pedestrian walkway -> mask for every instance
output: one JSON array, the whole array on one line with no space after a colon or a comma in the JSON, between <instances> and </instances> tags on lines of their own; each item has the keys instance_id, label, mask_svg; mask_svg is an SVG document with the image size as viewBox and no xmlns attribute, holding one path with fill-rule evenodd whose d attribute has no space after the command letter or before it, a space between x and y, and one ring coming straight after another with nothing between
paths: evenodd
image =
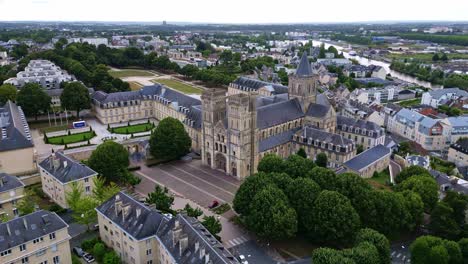
<instances>
[{"instance_id":1,"label":"pedestrian walkway","mask_svg":"<svg viewBox=\"0 0 468 264\"><path fill-rule=\"evenodd\" d=\"M249 241L249 239L244 236L239 236L241 237L234 238L228 241L224 242L224 245L227 247L225 248L229 248L240 245Z\"/></svg>"}]
</instances>

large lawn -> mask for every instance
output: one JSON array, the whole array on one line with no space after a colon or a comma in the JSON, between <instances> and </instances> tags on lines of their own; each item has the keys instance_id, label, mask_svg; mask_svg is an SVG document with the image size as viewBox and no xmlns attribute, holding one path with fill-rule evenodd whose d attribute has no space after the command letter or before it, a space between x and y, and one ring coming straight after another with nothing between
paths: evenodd
<instances>
[{"instance_id":1,"label":"large lawn","mask_svg":"<svg viewBox=\"0 0 468 264\"><path fill-rule=\"evenodd\" d=\"M156 83L160 83L169 87L170 88L174 89L186 94L200 94L202 93L202 89L191 86L186 84L179 81L174 80L170 79L159 79L155 80L151 80Z\"/></svg>"},{"instance_id":2,"label":"large lawn","mask_svg":"<svg viewBox=\"0 0 468 264\"><path fill-rule=\"evenodd\" d=\"M414 99L413 99L397 102L397 104L403 107L407 107L416 106L421 104L421 98L416 98Z\"/></svg>"},{"instance_id":3,"label":"large lawn","mask_svg":"<svg viewBox=\"0 0 468 264\"><path fill-rule=\"evenodd\" d=\"M94 132L87 131L87 132L78 133L69 135L50 137L48 139L48 144L62 145L86 141L94 137L95 136Z\"/></svg>"},{"instance_id":4,"label":"large lawn","mask_svg":"<svg viewBox=\"0 0 468 264\"><path fill-rule=\"evenodd\" d=\"M111 127L112 133L121 134L128 134L144 132L148 131L154 128L154 125L151 123L147 123L143 124L139 124L127 126L112 128Z\"/></svg>"},{"instance_id":5,"label":"large lawn","mask_svg":"<svg viewBox=\"0 0 468 264\"><path fill-rule=\"evenodd\" d=\"M147 71L141 70L110 70L109 73L112 77L117 78L132 77L136 76L140 76L147 77L154 76L156 75L152 73Z\"/></svg>"}]
</instances>

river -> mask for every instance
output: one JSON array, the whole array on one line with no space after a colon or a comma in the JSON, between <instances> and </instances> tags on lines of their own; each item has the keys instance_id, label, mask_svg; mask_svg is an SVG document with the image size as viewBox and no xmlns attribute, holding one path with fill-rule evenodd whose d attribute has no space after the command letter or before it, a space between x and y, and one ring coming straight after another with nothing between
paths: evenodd
<instances>
[{"instance_id":1,"label":"river","mask_svg":"<svg viewBox=\"0 0 468 264\"><path fill-rule=\"evenodd\" d=\"M386 62L371 59L359 56L353 56L346 52L343 47L332 44L327 43L322 41L312 40L313 46L319 46L323 43L326 48L333 46L339 51L343 52L344 57L349 59L353 59L359 62L360 64L368 66L372 64L373 65L377 65L382 67L386 70L387 74L390 74L391 76L409 83L414 83L427 88L434 89L439 89L444 87L439 85L432 84L428 82L420 80L412 76L395 71L390 68L390 64Z\"/></svg>"}]
</instances>

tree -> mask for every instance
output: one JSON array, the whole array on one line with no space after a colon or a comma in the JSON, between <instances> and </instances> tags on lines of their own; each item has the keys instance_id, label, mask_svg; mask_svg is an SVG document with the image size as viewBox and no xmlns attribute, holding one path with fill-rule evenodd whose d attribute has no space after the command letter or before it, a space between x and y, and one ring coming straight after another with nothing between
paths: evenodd
<instances>
[{"instance_id":1,"label":"tree","mask_svg":"<svg viewBox=\"0 0 468 264\"><path fill-rule=\"evenodd\" d=\"M85 196L76 202L75 207L72 214L73 217L76 222L87 226L88 231L89 229L89 225L97 221L97 213L95 209L99 204L99 202L95 199L94 198L89 196Z\"/></svg>"},{"instance_id":2,"label":"tree","mask_svg":"<svg viewBox=\"0 0 468 264\"><path fill-rule=\"evenodd\" d=\"M305 150L303 149L305 148L300 148L297 152L296 154L299 156L304 157L302 158L307 158L307 155Z\"/></svg>"},{"instance_id":3,"label":"tree","mask_svg":"<svg viewBox=\"0 0 468 264\"><path fill-rule=\"evenodd\" d=\"M17 88L14 86L10 84L4 84L0 86L0 105L2 106L8 101L16 101L17 93Z\"/></svg>"},{"instance_id":4,"label":"tree","mask_svg":"<svg viewBox=\"0 0 468 264\"><path fill-rule=\"evenodd\" d=\"M420 236L412 243L410 247L411 257L411 263L419 264L423 264L430 263L437 264L441 263L460 264L462 263L462 253L459 246L456 242L445 240L438 237L432 236Z\"/></svg>"},{"instance_id":5,"label":"tree","mask_svg":"<svg viewBox=\"0 0 468 264\"><path fill-rule=\"evenodd\" d=\"M17 104L21 106L24 112L28 116L34 116L37 121L38 114L46 112L50 109L51 99L45 92L40 85L33 83L28 83L22 87L17 96Z\"/></svg>"},{"instance_id":6,"label":"tree","mask_svg":"<svg viewBox=\"0 0 468 264\"><path fill-rule=\"evenodd\" d=\"M326 168L320 167L316 167L307 173L306 177L311 179L318 184L321 188L321 189L328 190L337 190L339 187L339 179L338 177L333 171Z\"/></svg>"},{"instance_id":7,"label":"tree","mask_svg":"<svg viewBox=\"0 0 468 264\"><path fill-rule=\"evenodd\" d=\"M268 177L268 174L261 172L250 176L246 178L237 191L234 198L233 203L234 210L239 214L244 216L250 214L250 204L252 203L254 196L269 185L273 183L270 177Z\"/></svg>"},{"instance_id":8,"label":"tree","mask_svg":"<svg viewBox=\"0 0 468 264\"><path fill-rule=\"evenodd\" d=\"M299 230L306 231L306 227L312 225L313 214L315 214L313 208L314 202L320 192L320 186L312 180L307 178L298 178L293 180L286 192L291 205L295 210L298 216L298 224Z\"/></svg>"},{"instance_id":9,"label":"tree","mask_svg":"<svg viewBox=\"0 0 468 264\"><path fill-rule=\"evenodd\" d=\"M222 226L219 220L214 216L205 216L203 219L202 224L212 235L216 235L220 233L222 229Z\"/></svg>"},{"instance_id":10,"label":"tree","mask_svg":"<svg viewBox=\"0 0 468 264\"><path fill-rule=\"evenodd\" d=\"M94 185L93 192L94 197L100 202L98 203L102 203L108 200L120 191L120 188L115 183L111 182L107 185L105 178L98 176L99 177L94 177L93 180Z\"/></svg>"},{"instance_id":11,"label":"tree","mask_svg":"<svg viewBox=\"0 0 468 264\"><path fill-rule=\"evenodd\" d=\"M160 122L151 136L149 141L150 147L150 152L155 158L159 159L168 160L172 160L177 159L189 152L191 145L191 139L185 130L183 124L179 120L169 117L167 117L160 121Z\"/></svg>"},{"instance_id":12,"label":"tree","mask_svg":"<svg viewBox=\"0 0 468 264\"><path fill-rule=\"evenodd\" d=\"M260 172L270 173L275 172L280 173L285 171L285 166L284 161L282 158L275 154L266 154L261 160L258 165L257 170Z\"/></svg>"},{"instance_id":13,"label":"tree","mask_svg":"<svg viewBox=\"0 0 468 264\"><path fill-rule=\"evenodd\" d=\"M325 58L325 54L326 52L324 43L323 42L320 46L320 48L318 58Z\"/></svg>"},{"instance_id":14,"label":"tree","mask_svg":"<svg viewBox=\"0 0 468 264\"><path fill-rule=\"evenodd\" d=\"M98 146L93 152L90 157L88 161L88 165L102 176L108 181L120 182L125 181L128 173L127 168L129 164L128 155L128 151L121 145L115 142L111 141L106 141Z\"/></svg>"},{"instance_id":15,"label":"tree","mask_svg":"<svg viewBox=\"0 0 468 264\"><path fill-rule=\"evenodd\" d=\"M156 209L160 210L164 212L169 212L171 211L171 207L174 201L174 196L170 195L168 190L167 187L162 188L161 186L157 185L156 184L154 191L151 193L149 193L147 198L146 199L147 202L156 206Z\"/></svg>"},{"instance_id":16,"label":"tree","mask_svg":"<svg viewBox=\"0 0 468 264\"><path fill-rule=\"evenodd\" d=\"M18 60L22 58L28 54L28 46L25 44L22 44L14 46L10 54L10 56Z\"/></svg>"},{"instance_id":17,"label":"tree","mask_svg":"<svg viewBox=\"0 0 468 264\"><path fill-rule=\"evenodd\" d=\"M79 118L79 114L82 109L89 109L91 106L91 100L88 89L82 84L78 82L71 82L66 84L60 97L62 108L71 110L75 110L77 118Z\"/></svg>"},{"instance_id":18,"label":"tree","mask_svg":"<svg viewBox=\"0 0 468 264\"><path fill-rule=\"evenodd\" d=\"M316 157L316 158L315 162L317 166L326 168L327 167L328 159L326 154L324 153L319 153Z\"/></svg>"},{"instance_id":19,"label":"tree","mask_svg":"<svg viewBox=\"0 0 468 264\"><path fill-rule=\"evenodd\" d=\"M435 62L440 60L439 55L436 53L435 53L432 58L432 62L433 60Z\"/></svg>"},{"instance_id":20,"label":"tree","mask_svg":"<svg viewBox=\"0 0 468 264\"><path fill-rule=\"evenodd\" d=\"M409 178L413 176L420 175L422 175L431 176L429 172L424 168L419 166L413 166L415 165L404 168L400 173L399 173L395 179L396 184L397 183L400 183Z\"/></svg>"},{"instance_id":21,"label":"tree","mask_svg":"<svg viewBox=\"0 0 468 264\"><path fill-rule=\"evenodd\" d=\"M342 252L334 249L328 248L319 248L315 250L314 250L312 254L312 263L317 264L357 264L355 261L349 258L344 256Z\"/></svg>"},{"instance_id":22,"label":"tree","mask_svg":"<svg viewBox=\"0 0 468 264\"><path fill-rule=\"evenodd\" d=\"M269 185L255 195L250 206L249 214L247 215L245 220L247 227L261 237L269 239L281 239L293 237L297 230L297 216L295 210L289 207L286 195L279 189L273 185Z\"/></svg>"},{"instance_id":23,"label":"tree","mask_svg":"<svg viewBox=\"0 0 468 264\"><path fill-rule=\"evenodd\" d=\"M463 263L468 263L468 238L463 238L457 242L461 250L461 252L463 259Z\"/></svg>"},{"instance_id":24,"label":"tree","mask_svg":"<svg viewBox=\"0 0 468 264\"><path fill-rule=\"evenodd\" d=\"M304 177L306 176L308 172L312 170L315 166L315 164L310 160L302 157L296 154L289 156L284 163L284 172L293 178Z\"/></svg>"},{"instance_id":25,"label":"tree","mask_svg":"<svg viewBox=\"0 0 468 264\"><path fill-rule=\"evenodd\" d=\"M448 60L448 58L446 54L444 52L441 57L441 59L443 62L447 62Z\"/></svg>"},{"instance_id":26,"label":"tree","mask_svg":"<svg viewBox=\"0 0 468 264\"><path fill-rule=\"evenodd\" d=\"M103 258L103 264L119 264L121 263L121 259L120 258L115 252L116 251L113 251L106 253Z\"/></svg>"},{"instance_id":27,"label":"tree","mask_svg":"<svg viewBox=\"0 0 468 264\"><path fill-rule=\"evenodd\" d=\"M454 211L447 203L443 202L439 202L432 211L431 216L429 227L432 232L436 235L449 239L453 239L457 238L460 233L460 227L457 223L454 218Z\"/></svg>"},{"instance_id":28,"label":"tree","mask_svg":"<svg viewBox=\"0 0 468 264\"><path fill-rule=\"evenodd\" d=\"M355 263L364 264L373 264L378 263L380 262L379 253L377 249L372 243L368 242L361 242L356 246L350 249L347 249L343 251L344 255L345 256L355 261Z\"/></svg>"},{"instance_id":29,"label":"tree","mask_svg":"<svg viewBox=\"0 0 468 264\"><path fill-rule=\"evenodd\" d=\"M102 243L96 243L93 248L92 252L97 261L101 262L103 259L106 252L106 248L104 244Z\"/></svg>"},{"instance_id":30,"label":"tree","mask_svg":"<svg viewBox=\"0 0 468 264\"><path fill-rule=\"evenodd\" d=\"M315 213L312 217L313 225L309 226L309 236L315 238L320 241L328 242L337 241L344 241L352 239L360 226L360 221L359 216L351 204L348 198L334 191L329 191L325 190L320 193L314 203L313 210Z\"/></svg>"},{"instance_id":31,"label":"tree","mask_svg":"<svg viewBox=\"0 0 468 264\"><path fill-rule=\"evenodd\" d=\"M438 200L438 192L439 188L437 183L433 177L427 176L414 176L405 180L395 188L399 191L409 190L413 191L419 195L424 203L424 207L426 211L430 212L437 202Z\"/></svg>"},{"instance_id":32,"label":"tree","mask_svg":"<svg viewBox=\"0 0 468 264\"><path fill-rule=\"evenodd\" d=\"M188 216L192 217L197 218L203 214L203 211L199 208L198 207L194 208L192 207L187 203L184 208L183 210L187 213Z\"/></svg>"},{"instance_id":33,"label":"tree","mask_svg":"<svg viewBox=\"0 0 468 264\"><path fill-rule=\"evenodd\" d=\"M35 210L36 205L36 201L35 201L31 190L29 190L25 192L25 196L22 198L18 204L17 208L19 212L20 216L23 216L34 212Z\"/></svg>"},{"instance_id":34,"label":"tree","mask_svg":"<svg viewBox=\"0 0 468 264\"><path fill-rule=\"evenodd\" d=\"M445 203L453 209L453 217L456 222L461 226L465 225L466 221L465 219L467 207L468 207L468 196L464 194L455 192L453 191L447 191L445 196L443 200Z\"/></svg>"},{"instance_id":35,"label":"tree","mask_svg":"<svg viewBox=\"0 0 468 264\"><path fill-rule=\"evenodd\" d=\"M424 204L420 196L416 193L412 191L407 190L396 194L402 196L401 200L403 201L407 214L408 218L404 223L407 230L412 231L419 225L422 223L423 219L424 208Z\"/></svg>"},{"instance_id":36,"label":"tree","mask_svg":"<svg viewBox=\"0 0 468 264\"><path fill-rule=\"evenodd\" d=\"M390 244L388 239L382 234L372 229L368 228L360 229L356 236L355 242L356 246L363 242L368 242L374 245L378 252L380 261L381 264L386 264L390 263Z\"/></svg>"},{"instance_id":37,"label":"tree","mask_svg":"<svg viewBox=\"0 0 468 264\"><path fill-rule=\"evenodd\" d=\"M363 145L360 144L356 146L356 154L359 154L363 152L364 150L364 149Z\"/></svg>"},{"instance_id":38,"label":"tree","mask_svg":"<svg viewBox=\"0 0 468 264\"><path fill-rule=\"evenodd\" d=\"M72 182L74 183L71 183L71 190L66 193L65 196L66 201L68 206L73 210L76 210L78 202L82 197L83 189L81 184L76 182Z\"/></svg>"}]
</instances>

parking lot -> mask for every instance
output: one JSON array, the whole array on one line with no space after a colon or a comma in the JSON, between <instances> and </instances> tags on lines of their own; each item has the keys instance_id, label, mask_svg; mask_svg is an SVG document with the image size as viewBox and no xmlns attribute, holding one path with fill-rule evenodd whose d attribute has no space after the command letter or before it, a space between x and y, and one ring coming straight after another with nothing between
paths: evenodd
<instances>
[{"instance_id":1,"label":"parking lot","mask_svg":"<svg viewBox=\"0 0 468 264\"><path fill-rule=\"evenodd\" d=\"M221 203L232 203L236 192L241 183L237 180L219 171L211 169L208 166L202 165L200 160L194 160L190 162L176 161L152 167L147 167L143 165L139 171L134 173L143 180L135 189L141 193L147 193L153 191L154 185L157 184L166 186L176 194L193 201L198 204L206 207L215 200Z\"/></svg>"}]
</instances>

